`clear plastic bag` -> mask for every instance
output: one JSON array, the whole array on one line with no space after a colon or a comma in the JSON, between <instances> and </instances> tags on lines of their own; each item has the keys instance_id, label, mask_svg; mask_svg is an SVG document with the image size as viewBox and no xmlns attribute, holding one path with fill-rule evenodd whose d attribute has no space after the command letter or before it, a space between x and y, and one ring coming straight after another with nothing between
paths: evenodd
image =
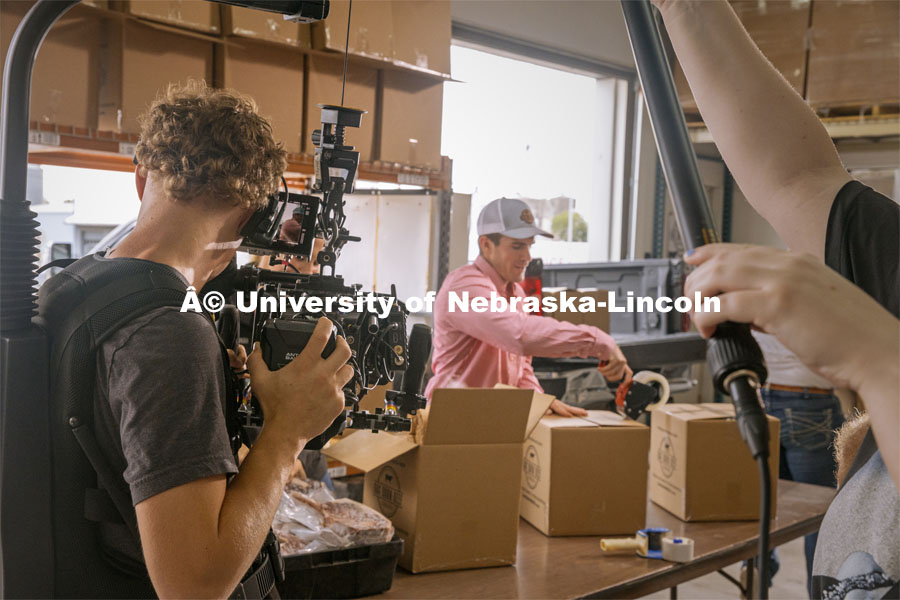
<instances>
[{"instance_id":1,"label":"clear plastic bag","mask_svg":"<svg viewBox=\"0 0 900 600\"><path fill-rule=\"evenodd\" d=\"M281 544L281 554L288 555L306 553L387 542L393 538L394 529L390 521L378 512L357 502L346 499L336 500L322 482L294 478L286 487L273 523L273 528Z\"/></svg>"}]
</instances>

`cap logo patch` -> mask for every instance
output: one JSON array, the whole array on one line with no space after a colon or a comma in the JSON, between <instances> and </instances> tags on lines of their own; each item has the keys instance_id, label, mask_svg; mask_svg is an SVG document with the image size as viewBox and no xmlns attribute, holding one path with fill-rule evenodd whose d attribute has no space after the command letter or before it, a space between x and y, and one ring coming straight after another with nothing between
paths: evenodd
<instances>
[{"instance_id":1,"label":"cap logo patch","mask_svg":"<svg viewBox=\"0 0 900 600\"><path fill-rule=\"evenodd\" d=\"M534 217L532 213L529 209L524 209L520 215L520 220L526 223L530 224L534 224Z\"/></svg>"}]
</instances>

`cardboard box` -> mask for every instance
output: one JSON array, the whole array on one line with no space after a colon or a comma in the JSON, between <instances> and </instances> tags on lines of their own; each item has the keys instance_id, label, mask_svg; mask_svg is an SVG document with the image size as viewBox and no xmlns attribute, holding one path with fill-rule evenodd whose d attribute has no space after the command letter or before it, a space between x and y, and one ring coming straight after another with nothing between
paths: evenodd
<instances>
[{"instance_id":1,"label":"cardboard box","mask_svg":"<svg viewBox=\"0 0 900 600\"><path fill-rule=\"evenodd\" d=\"M235 6L223 5L222 10L223 29L226 34L273 42L299 48L307 49L311 47L311 28L309 24L302 24L285 20L281 14Z\"/></svg>"},{"instance_id":2,"label":"cardboard box","mask_svg":"<svg viewBox=\"0 0 900 600\"><path fill-rule=\"evenodd\" d=\"M379 152L377 156L378 160L437 169L441 168L441 125L443 94L443 83L415 73L396 70L383 70L382 90Z\"/></svg>"},{"instance_id":3,"label":"cardboard box","mask_svg":"<svg viewBox=\"0 0 900 600\"><path fill-rule=\"evenodd\" d=\"M271 122L275 139L281 141L288 152L299 153L302 147L303 109L303 56L294 50L246 40L231 39L224 46L224 52L216 53L217 69L222 87L235 89L256 99L260 114Z\"/></svg>"},{"instance_id":4,"label":"cardboard box","mask_svg":"<svg viewBox=\"0 0 900 600\"><path fill-rule=\"evenodd\" d=\"M314 153L314 147L310 138L312 132L316 129L321 129L321 109L317 104L341 104L341 96L343 59L312 55L307 57L305 105L305 133L303 144L303 151L310 154ZM360 154L360 161L368 161L372 159L376 121L376 105L378 82L378 71L371 67L350 63L348 67L348 72L343 105L368 111L362 118L361 128L346 128L345 133L346 143L353 145Z\"/></svg>"},{"instance_id":5,"label":"cardboard box","mask_svg":"<svg viewBox=\"0 0 900 600\"><path fill-rule=\"evenodd\" d=\"M29 120L43 123L91 128L97 128L98 110L98 92L100 76L98 65L101 55L99 40L104 20L94 12L76 5L51 28L38 53L32 74ZM2 49L2 61L0 65L0 78L4 69L7 51L16 29L34 2L1 2L0 7L0 45Z\"/></svg>"},{"instance_id":6,"label":"cardboard box","mask_svg":"<svg viewBox=\"0 0 900 600\"><path fill-rule=\"evenodd\" d=\"M100 84L99 129L135 133L139 132L138 118L160 94L165 91L169 83L184 82L191 78L213 82L213 43L194 37L181 35L129 20L122 22L110 22L104 31Z\"/></svg>"},{"instance_id":7,"label":"cardboard box","mask_svg":"<svg viewBox=\"0 0 900 600\"><path fill-rule=\"evenodd\" d=\"M608 290L586 289L577 290L569 288L543 288L542 297L553 297L560 301L564 291L567 298L575 298L574 303L577 310L582 298L586 297L591 299L595 312L565 311L545 312L543 316L548 316L564 322L568 322L578 325L589 325L598 328L607 333L610 331L610 315L607 307L601 307L596 304L601 301L605 304L608 299Z\"/></svg>"},{"instance_id":8,"label":"cardboard box","mask_svg":"<svg viewBox=\"0 0 900 600\"><path fill-rule=\"evenodd\" d=\"M811 2L803 2L744 0L731 0L731 4L748 33L761 51L798 93L802 94L806 75L807 39ZM697 113L697 106L680 65L676 62L673 73L680 102L687 112ZM820 10L818 2L814 12Z\"/></svg>"},{"instance_id":9,"label":"cardboard box","mask_svg":"<svg viewBox=\"0 0 900 600\"><path fill-rule=\"evenodd\" d=\"M841 2L816 2L813 9L807 90L807 101L815 107L833 107L843 105L874 105L900 102L900 3L864 0L853 0Z\"/></svg>"},{"instance_id":10,"label":"cardboard box","mask_svg":"<svg viewBox=\"0 0 900 600\"><path fill-rule=\"evenodd\" d=\"M422 411L415 435L358 432L330 446L324 453L342 462L366 471L364 502L391 519L399 536L404 539L404 550L398 564L414 573L510 565L515 563L518 530L523 442L552 402L552 397L529 390L512 389L470 389L436 389L429 409Z\"/></svg>"},{"instance_id":11,"label":"cardboard box","mask_svg":"<svg viewBox=\"0 0 900 600\"><path fill-rule=\"evenodd\" d=\"M384 409L384 401L386 396L386 392L393 389L393 383L381 385L376 386L360 399L359 405L359 409L374 413L376 409Z\"/></svg>"},{"instance_id":12,"label":"cardboard box","mask_svg":"<svg viewBox=\"0 0 900 600\"><path fill-rule=\"evenodd\" d=\"M376 59L389 61L393 59L392 14L392 2L388 0L367 0L353 3L350 24L349 53ZM349 5L348 0L331 0L328 19L312 24L312 44L314 49L338 51L343 53L347 42L347 28Z\"/></svg>"},{"instance_id":13,"label":"cardboard box","mask_svg":"<svg viewBox=\"0 0 900 600\"><path fill-rule=\"evenodd\" d=\"M220 34L222 30L219 3L202 0L112 0L111 6L115 9L135 16L165 23L178 27L216 34Z\"/></svg>"},{"instance_id":14,"label":"cardboard box","mask_svg":"<svg viewBox=\"0 0 900 600\"><path fill-rule=\"evenodd\" d=\"M395 62L414 66L450 75L451 18L450 0L394 0L392 7L393 39L393 58Z\"/></svg>"},{"instance_id":15,"label":"cardboard box","mask_svg":"<svg viewBox=\"0 0 900 600\"><path fill-rule=\"evenodd\" d=\"M741 437L735 421L733 404L707 403L703 404L668 404L653 411L651 428L649 496L652 501L685 521L753 520L759 518L759 500L760 494L758 468ZM776 512L780 422L772 416L767 416L770 435L771 504L773 518Z\"/></svg>"},{"instance_id":16,"label":"cardboard box","mask_svg":"<svg viewBox=\"0 0 900 600\"><path fill-rule=\"evenodd\" d=\"M647 497L648 452L650 445L650 428L610 411L589 411L587 418L566 418L553 415L543 417L532 432L525 445L520 515L545 535L557 536L631 534L645 526Z\"/></svg>"}]
</instances>

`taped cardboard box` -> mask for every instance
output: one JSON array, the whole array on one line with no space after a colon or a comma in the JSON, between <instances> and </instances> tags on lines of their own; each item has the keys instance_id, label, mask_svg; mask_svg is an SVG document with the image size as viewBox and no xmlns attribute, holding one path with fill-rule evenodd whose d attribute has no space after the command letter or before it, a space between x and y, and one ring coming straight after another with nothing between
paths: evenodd
<instances>
[{"instance_id":1,"label":"taped cardboard box","mask_svg":"<svg viewBox=\"0 0 900 600\"><path fill-rule=\"evenodd\" d=\"M450 75L451 18L450 0L394 0L392 4L393 44L393 58L395 63L413 66Z\"/></svg>"},{"instance_id":2,"label":"taped cardboard box","mask_svg":"<svg viewBox=\"0 0 900 600\"><path fill-rule=\"evenodd\" d=\"M608 291L596 289L543 288L542 293L543 298L551 297L557 299L557 306L561 309L553 312L545 312L544 316L552 317L560 321L572 323L578 325L589 325L598 328L607 333L610 331L610 317L609 310L606 305L608 298ZM593 312L585 310L581 308L593 308ZM572 303L567 301L572 298ZM561 310L564 306L567 310ZM571 310L574 305L575 310ZM603 306L598 305L602 302Z\"/></svg>"},{"instance_id":3,"label":"taped cardboard box","mask_svg":"<svg viewBox=\"0 0 900 600\"><path fill-rule=\"evenodd\" d=\"M111 7L135 16L165 23L178 27L215 34L220 34L222 30L221 26L220 5L216 2L211 2L204 0L112 0Z\"/></svg>"},{"instance_id":4,"label":"taped cardboard box","mask_svg":"<svg viewBox=\"0 0 900 600\"><path fill-rule=\"evenodd\" d=\"M741 437L734 418L734 408L732 404L707 403L703 404L668 404L652 411L650 458L650 499L684 521L754 520L759 518L759 502L760 492L758 468ZM769 434L772 516L776 511L780 424L777 418L767 416Z\"/></svg>"},{"instance_id":5,"label":"taped cardboard box","mask_svg":"<svg viewBox=\"0 0 900 600\"><path fill-rule=\"evenodd\" d=\"M99 43L104 21L96 12L76 5L51 28L38 53L32 74L29 120L43 123L90 128L96 128L98 115L101 48ZM14 33L22 19L34 2L3 1L0 5L0 45L2 49L2 62L0 66L0 78L5 67L6 54Z\"/></svg>"},{"instance_id":6,"label":"taped cardboard box","mask_svg":"<svg viewBox=\"0 0 900 600\"><path fill-rule=\"evenodd\" d=\"M145 112L159 94L164 93L169 83L183 83L192 78L213 82L213 43L194 37L178 34L129 20L121 22L110 22L104 30L100 85L99 129L120 132L139 133L138 116Z\"/></svg>"},{"instance_id":7,"label":"taped cardboard box","mask_svg":"<svg viewBox=\"0 0 900 600\"><path fill-rule=\"evenodd\" d=\"M645 525L647 496L648 452L650 444L650 428L610 411L595 410L583 418L566 418L553 415L543 417L532 432L525 445L520 515L545 535L558 536L631 534Z\"/></svg>"},{"instance_id":8,"label":"taped cardboard box","mask_svg":"<svg viewBox=\"0 0 900 600\"><path fill-rule=\"evenodd\" d=\"M281 14L260 10L224 5L222 9L223 30L229 35L238 36L267 41L293 47L306 49L311 47L311 32L310 25L285 20Z\"/></svg>"},{"instance_id":9,"label":"taped cardboard box","mask_svg":"<svg viewBox=\"0 0 900 600\"><path fill-rule=\"evenodd\" d=\"M436 389L430 406L419 418L415 435L363 432L355 433L325 449L326 455L366 472L364 502L391 519L399 536L404 539L404 551L398 564L414 573L510 565L515 563L518 530L523 442L552 402L552 397L532 391L511 388L479 389Z\"/></svg>"},{"instance_id":10,"label":"taped cardboard box","mask_svg":"<svg viewBox=\"0 0 900 600\"><path fill-rule=\"evenodd\" d=\"M900 102L900 3L893 1L852 0L841 2L816 2L813 9L807 90L807 102L818 108L838 107L842 105L864 105L891 104Z\"/></svg>"},{"instance_id":11,"label":"taped cardboard box","mask_svg":"<svg viewBox=\"0 0 900 600\"><path fill-rule=\"evenodd\" d=\"M306 125L302 151L311 154L315 152L310 136L315 129L321 129L321 109L318 104L341 104L343 59L312 55L307 57L305 107L304 112ZM378 83L378 71L371 67L350 63L348 71L343 105L368 111L362 116L361 128L347 128L345 132L346 143L353 145L360 154L360 161L368 161L372 160L376 120L376 102Z\"/></svg>"},{"instance_id":12,"label":"taped cardboard box","mask_svg":"<svg viewBox=\"0 0 900 600\"><path fill-rule=\"evenodd\" d=\"M347 29L349 5L348 0L331 0L328 19L312 24L312 44L314 49L337 51L343 53L347 42L349 53L370 58L389 61L393 59L392 10L392 2L388 0L369 0L353 3L349 40L347 40Z\"/></svg>"},{"instance_id":13,"label":"taped cardboard box","mask_svg":"<svg viewBox=\"0 0 900 600\"><path fill-rule=\"evenodd\" d=\"M807 39L811 3L807 0L789 1L731 0L731 4L747 32L764 55L798 93L802 94L806 75ZM687 112L697 112L697 106L683 71L676 61L673 73L680 102ZM820 10L818 2L815 11Z\"/></svg>"},{"instance_id":14,"label":"taped cardboard box","mask_svg":"<svg viewBox=\"0 0 900 600\"><path fill-rule=\"evenodd\" d=\"M436 169L441 168L441 138L443 83L417 73L395 70L385 70L381 73L383 78L381 108L381 141L377 160Z\"/></svg>"},{"instance_id":15,"label":"taped cardboard box","mask_svg":"<svg viewBox=\"0 0 900 600\"><path fill-rule=\"evenodd\" d=\"M303 109L303 56L292 49L245 40L229 40L224 46L224 52L216 53L217 71L221 78L220 82L223 87L235 89L254 98L258 105L260 114L269 120L272 126L275 139L282 142L287 152L300 153L302 145Z\"/></svg>"}]
</instances>

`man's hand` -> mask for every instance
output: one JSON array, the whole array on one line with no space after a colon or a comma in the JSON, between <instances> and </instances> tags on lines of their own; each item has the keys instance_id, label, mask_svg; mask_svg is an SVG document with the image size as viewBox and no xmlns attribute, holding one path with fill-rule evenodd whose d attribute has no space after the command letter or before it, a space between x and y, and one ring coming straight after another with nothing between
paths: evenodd
<instances>
[{"instance_id":1,"label":"man's hand","mask_svg":"<svg viewBox=\"0 0 900 600\"><path fill-rule=\"evenodd\" d=\"M597 368L608 382L618 382L626 384L631 381L633 373L619 347L615 346L607 359L600 362Z\"/></svg>"},{"instance_id":2,"label":"man's hand","mask_svg":"<svg viewBox=\"0 0 900 600\"><path fill-rule=\"evenodd\" d=\"M338 336L336 347L328 358L323 359L321 355L330 335L332 322L323 317L318 320L316 327L303 351L284 368L270 372L257 347L251 354L248 363L254 392L262 407L266 428L275 429L297 441L310 439L323 432L344 408L343 386L352 378L353 370L347 362L352 352L343 337Z\"/></svg>"},{"instance_id":3,"label":"man's hand","mask_svg":"<svg viewBox=\"0 0 900 600\"><path fill-rule=\"evenodd\" d=\"M588 415L587 411L581 408L568 405L557 399L554 399L546 413L547 415L554 414L565 417L583 417Z\"/></svg>"},{"instance_id":4,"label":"man's hand","mask_svg":"<svg viewBox=\"0 0 900 600\"><path fill-rule=\"evenodd\" d=\"M238 351L236 352L230 349L226 349L229 360L230 367L235 371L242 372L247 369L247 354L246 350L242 344L238 344Z\"/></svg>"}]
</instances>

